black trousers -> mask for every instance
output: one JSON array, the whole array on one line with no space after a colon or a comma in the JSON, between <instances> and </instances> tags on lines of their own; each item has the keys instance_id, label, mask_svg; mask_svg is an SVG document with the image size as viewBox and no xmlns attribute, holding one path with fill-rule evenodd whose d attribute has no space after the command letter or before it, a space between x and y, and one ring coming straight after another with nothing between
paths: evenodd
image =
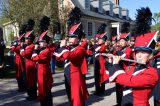
<instances>
[{"instance_id":1,"label":"black trousers","mask_svg":"<svg viewBox=\"0 0 160 106\"><path fill-rule=\"evenodd\" d=\"M21 77L19 77L17 78L18 88L20 90L25 90L26 89L25 84L25 82L22 75Z\"/></svg>"},{"instance_id":2,"label":"black trousers","mask_svg":"<svg viewBox=\"0 0 160 106\"><path fill-rule=\"evenodd\" d=\"M67 96L69 101L71 102L71 90L70 79L66 77L68 76L64 75L65 79L65 85Z\"/></svg>"},{"instance_id":3,"label":"black trousers","mask_svg":"<svg viewBox=\"0 0 160 106\"><path fill-rule=\"evenodd\" d=\"M99 70L95 70L94 74L95 80L95 90L97 94L103 94L105 90L105 83L104 81L101 85L99 81L100 74L101 73L97 71Z\"/></svg>"},{"instance_id":4,"label":"black trousers","mask_svg":"<svg viewBox=\"0 0 160 106\"><path fill-rule=\"evenodd\" d=\"M5 72L4 68L0 68L0 78L4 78L5 76Z\"/></svg>"},{"instance_id":5,"label":"black trousers","mask_svg":"<svg viewBox=\"0 0 160 106\"><path fill-rule=\"evenodd\" d=\"M160 106L160 100L158 101L159 100L154 100L154 106Z\"/></svg>"},{"instance_id":6,"label":"black trousers","mask_svg":"<svg viewBox=\"0 0 160 106\"><path fill-rule=\"evenodd\" d=\"M123 93L123 86L117 83L116 84L116 96L117 106L121 106L121 104Z\"/></svg>"},{"instance_id":7,"label":"black trousers","mask_svg":"<svg viewBox=\"0 0 160 106\"><path fill-rule=\"evenodd\" d=\"M37 85L35 84L32 88L28 89L27 88L27 93L29 97L34 98L38 97L37 96Z\"/></svg>"},{"instance_id":8,"label":"black trousers","mask_svg":"<svg viewBox=\"0 0 160 106\"><path fill-rule=\"evenodd\" d=\"M40 100L40 105L43 106L52 106L53 105L52 98L51 90L46 97L41 101Z\"/></svg>"}]
</instances>

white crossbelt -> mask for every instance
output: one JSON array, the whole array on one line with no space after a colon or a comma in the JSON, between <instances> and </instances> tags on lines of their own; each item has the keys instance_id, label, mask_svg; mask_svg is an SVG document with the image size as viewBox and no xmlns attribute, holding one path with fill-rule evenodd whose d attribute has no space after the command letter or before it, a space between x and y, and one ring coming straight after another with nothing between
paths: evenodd
<instances>
[{"instance_id":1,"label":"white crossbelt","mask_svg":"<svg viewBox=\"0 0 160 106\"><path fill-rule=\"evenodd\" d=\"M65 68L69 65L70 65L71 62L69 62L65 64L64 67Z\"/></svg>"},{"instance_id":2,"label":"white crossbelt","mask_svg":"<svg viewBox=\"0 0 160 106\"><path fill-rule=\"evenodd\" d=\"M107 54L105 53L96 53L95 56L96 57L100 55L103 56L107 56Z\"/></svg>"},{"instance_id":3,"label":"white crossbelt","mask_svg":"<svg viewBox=\"0 0 160 106\"><path fill-rule=\"evenodd\" d=\"M131 93L132 93L132 89L128 89L128 90L123 91L123 96L125 96Z\"/></svg>"}]
</instances>

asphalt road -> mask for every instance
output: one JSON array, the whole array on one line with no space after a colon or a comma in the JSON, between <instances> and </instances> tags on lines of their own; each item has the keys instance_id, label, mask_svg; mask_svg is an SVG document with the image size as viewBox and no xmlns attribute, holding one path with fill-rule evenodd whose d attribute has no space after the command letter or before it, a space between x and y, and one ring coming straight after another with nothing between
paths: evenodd
<instances>
[{"instance_id":1,"label":"asphalt road","mask_svg":"<svg viewBox=\"0 0 160 106\"><path fill-rule=\"evenodd\" d=\"M40 105L38 101L28 101L25 99L27 96L27 94L25 92L21 93L17 92L17 85L16 80L12 78L13 79L0 79L0 106L38 106ZM88 100L86 102L86 106L112 106L116 105L116 99L115 88L115 84L113 83L106 83L105 95L102 97L97 96L93 94L95 89L94 86L93 68L91 67L89 67L89 72L86 77L87 77L86 79L88 90L90 95ZM57 73L53 75L54 81L52 89L53 102L54 106L69 106L69 103L66 94L64 83L64 76L62 72L60 72L57 70L58 71ZM151 98L150 101L150 105L153 106L153 98Z\"/></svg>"}]
</instances>

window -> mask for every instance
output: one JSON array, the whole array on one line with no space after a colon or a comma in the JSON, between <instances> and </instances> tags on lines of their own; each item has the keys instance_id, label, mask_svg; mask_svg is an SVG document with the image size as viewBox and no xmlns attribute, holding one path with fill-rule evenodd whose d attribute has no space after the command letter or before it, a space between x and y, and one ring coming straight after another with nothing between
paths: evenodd
<instances>
[{"instance_id":1,"label":"window","mask_svg":"<svg viewBox=\"0 0 160 106\"><path fill-rule=\"evenodd\" d=\"M88 22L88 36L92 36L93 34L92 26L92 22Z\"/></svg>"},{"instance_id":2,"label":"window","mask_svg":"<svg viewBox=\"0 0 160 106\"><path fill-rule=\"evenodd\" d=\"M90 9L90 0L85 0L85 9Z\"/></svg>"}]
</instances>

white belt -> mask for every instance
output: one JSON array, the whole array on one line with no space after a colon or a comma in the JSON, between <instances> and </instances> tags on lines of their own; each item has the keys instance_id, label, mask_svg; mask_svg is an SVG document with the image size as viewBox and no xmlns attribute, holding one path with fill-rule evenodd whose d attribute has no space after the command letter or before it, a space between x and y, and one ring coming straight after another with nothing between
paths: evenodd
<instances>
[{"instance_id":1,"label":"white belt","mask_svg":"<svg viewBox=\"0 0 160 106\"><path fill-rule=\"evenodd\" d=\"M132 89L128 89L128 90L123 91L123 96L128 95L128 94L132 93Z\"/></svg>"},{"instance_id":2,"label":"white belt","mask_svg":"<svg viewBox=\"0 0 160 106\"><path fill-rule=\"evenodd\" d=\"M65 68L69 65L70 65L71 62L69 62L65 64L64 67Z\"/></svg>"},{"instance_id":3,"label":"white belt","mask_svg":"<svg viewBox=\"0 0 160 106\"><path fill-rule=\"evenodd\" d=\"M157 64L160 64L160 62L157 62Z\"/></svg>"},{"instance_id":4,"label":"white belt","mask_svg":"<svg viewBox=\"0 0 160 106\"><path fill-rule=\"evenodd\" d=\"M157 65L157 68L160 68L160 65Z\"/></svg>"},{"instance_id":5,"label":"white belt","mask_svg":"<svg viewBox=\"0 0 160 106\"><path fill-rule=\"evenodd\" d=\"M107 54L105 53L98 53L94 55L96 56L94 57L100 56L98 55L107 56Z\"/></svg>"},{"instance_id":6,"label":"white belt","mask_svg":"<svg viewBox=\"0 0 160 106\"><path fill-rule=\"evenodd\" d=\"M109 71L107 70L105 70L107 75L109 75Z\"/></svg>"}]
</instances>

